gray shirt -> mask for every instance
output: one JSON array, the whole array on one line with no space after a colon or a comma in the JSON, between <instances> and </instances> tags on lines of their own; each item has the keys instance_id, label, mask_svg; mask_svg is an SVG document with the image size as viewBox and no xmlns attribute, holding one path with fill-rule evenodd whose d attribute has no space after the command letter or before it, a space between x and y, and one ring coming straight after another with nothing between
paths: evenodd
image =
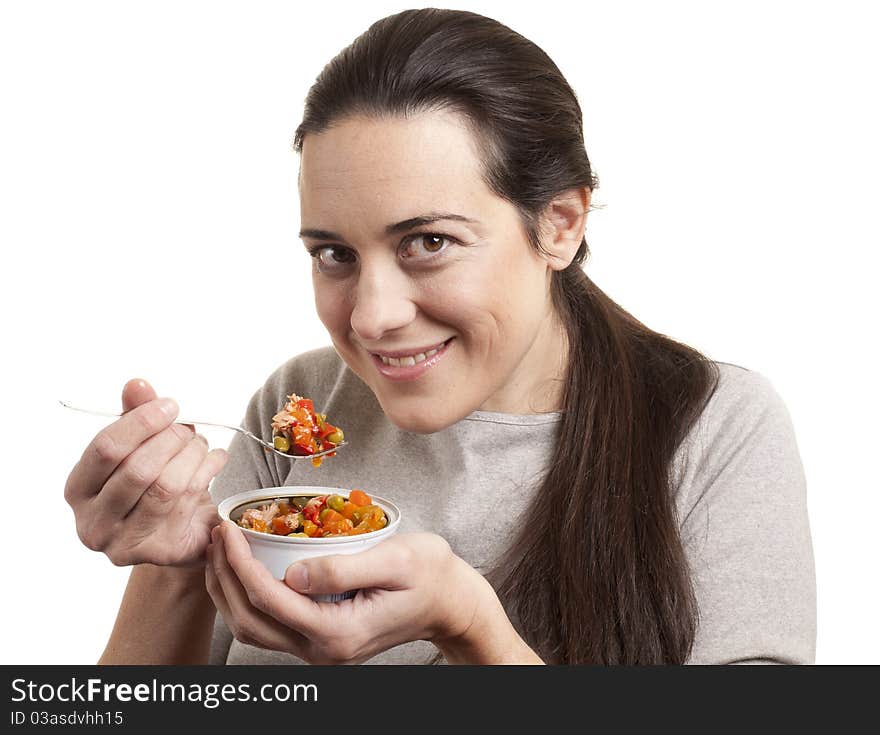
<instances>
[{"instance_id":1,"label":"gray shirt","mask_svg":"<svg viewBox=\"0 0 880 735\"><path fill-rule=\"evenodd\" d=\"M806 504L804 475L789 414L770 382L757 372L721 362L718 388L677 452L672 469L672 490L698 602L700 619L690 663L813 663L815 654L815 573ZM272 418L292 392L313 399L317 409L343 428L351 443L317 469L308 462L292 462L265 452L254 442L236 435L229 448L230 460L210 488L216 502L233 494L260 487L308 485L361 489L393 500L402 511L401 531L430 531L446 538L455 553L481 572L488 571L513 538L520 516L538 489L551 458L561 414L512 415L478 411L438 433L423 435L402 431L386 418L373 393L329 347L298 355L277 369L254 396L247 409L244 426L269 439ZM218 615L212 643L211 663L237 664L290 664L303 662L289 654L250 647L235 640ZM395 647L372 658L369 663L428 663L437 650L423 640ZM505 513L486 513L484 509L501 507Z\"/></svg>"}]
</instances>

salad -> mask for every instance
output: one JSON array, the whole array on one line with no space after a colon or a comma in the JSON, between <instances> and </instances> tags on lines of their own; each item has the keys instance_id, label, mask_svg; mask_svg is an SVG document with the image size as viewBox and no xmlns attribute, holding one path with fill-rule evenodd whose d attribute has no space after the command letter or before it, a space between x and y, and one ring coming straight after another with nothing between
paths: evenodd
<instances>
[{"instance_id":1,"label":"salad","mask_svg":"<svg viewBox=\"0 0 880 735\"><path fill-rule=\"evenodd\" d=\"M305 538L315 538L358 535L382 529L387 525L388 520L383 509L372 503L372 498L366 493L358 489L352 489L346 498L338 494L314 496L295 496L275 499L256 508L247 508L236 522L242 528L274 535Z\"/></svg>"},{"instance_id":2,"label":"salad","mask_svg":"<svg viewBox=\"0 0 880 735\"><path fill-rule=\"evenodd\" d=\"M288 454L303 455L311 455L333 449L343 442L344 436L342 429L327 422L325 414L316 413L312 400L294 394L289 395L286 405L272 418L273 444L277 450ZM313 457L312 463L316 468L321 465L324 457ZM331 452L328 456L335 456L335 452Z\"/></svg>"}]
</instances>

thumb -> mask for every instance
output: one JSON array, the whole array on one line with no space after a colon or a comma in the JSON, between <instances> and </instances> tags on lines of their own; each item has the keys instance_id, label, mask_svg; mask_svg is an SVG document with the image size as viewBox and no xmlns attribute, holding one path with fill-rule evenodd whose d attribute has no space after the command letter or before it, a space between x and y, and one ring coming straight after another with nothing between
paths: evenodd
<instances>
[{"instance_id":1,"label":"thumb","mask_svg":"<svg viewBox=\"0 0 880 735\"><path fill-rule=\"evenodd\" d=\"M138 378L130 380L125 384L122 393L122 402L123 412L127 412L142 404L155 399L157 395L155 391L152 387L146 380Z\"/></svg>"},{"instance_id":2,"label":"thumb","mask_svg":"<svg viewBox=\"0 0 880 735\"><path fill-rule=\"evenodd\" d=\"M392 539L367 550L352 554L338 554L301 560L288 567L285 574L285 583L297 592L313 594L335 594L363 588L402 589L407 586L405 581L409 576L407 559L410 555L407 549L399 547Z\"/></svg>"}]
</instances>

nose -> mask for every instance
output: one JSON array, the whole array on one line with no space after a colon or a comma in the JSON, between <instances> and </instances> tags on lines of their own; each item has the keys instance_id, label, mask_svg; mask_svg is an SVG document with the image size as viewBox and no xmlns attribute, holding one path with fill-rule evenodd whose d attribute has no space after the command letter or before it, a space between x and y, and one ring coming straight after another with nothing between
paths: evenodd
<instances>
[{"instance_id":1,"label":"nose","mask_svg":"<svg viewBox=\"0 0 880 735\"><path fill-rule=\"evenodd\" d=\"M412 297L410 280L397 269L392 266L377 265L369 267L362 263L357 283L351 295L353 303L350 320L352 328L359 338L366 342L376 342L388 333L407 325L415 318L417 309Z\"/></svg>"}]
</instances>

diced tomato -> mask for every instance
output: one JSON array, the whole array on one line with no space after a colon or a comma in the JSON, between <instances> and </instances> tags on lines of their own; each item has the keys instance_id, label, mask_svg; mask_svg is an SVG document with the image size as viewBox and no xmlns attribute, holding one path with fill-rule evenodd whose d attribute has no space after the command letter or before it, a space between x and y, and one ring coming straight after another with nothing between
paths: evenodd
<instances>
[{"instance_id":1,"label":"diced tomato","mask_svg":"<svg viewBox=\"0 0 880 735\"><path fill-rule=\"evenodd\" d=\"M312 399L301 398L297 403L297 405L307 410L310 415L314 415L314 405Z\"/></svg>"},{"instance_id":2,"label":"diced tomato","mask_svg":"<svg viewBox=\"0 0 880 735\"><path fill-rule=\"evenodd\" d=\"M364 492L358 489L353 489L349 494L349 501L358 506L366 506L372 503L371 497Z\"/></svg>"}]
</instances>

